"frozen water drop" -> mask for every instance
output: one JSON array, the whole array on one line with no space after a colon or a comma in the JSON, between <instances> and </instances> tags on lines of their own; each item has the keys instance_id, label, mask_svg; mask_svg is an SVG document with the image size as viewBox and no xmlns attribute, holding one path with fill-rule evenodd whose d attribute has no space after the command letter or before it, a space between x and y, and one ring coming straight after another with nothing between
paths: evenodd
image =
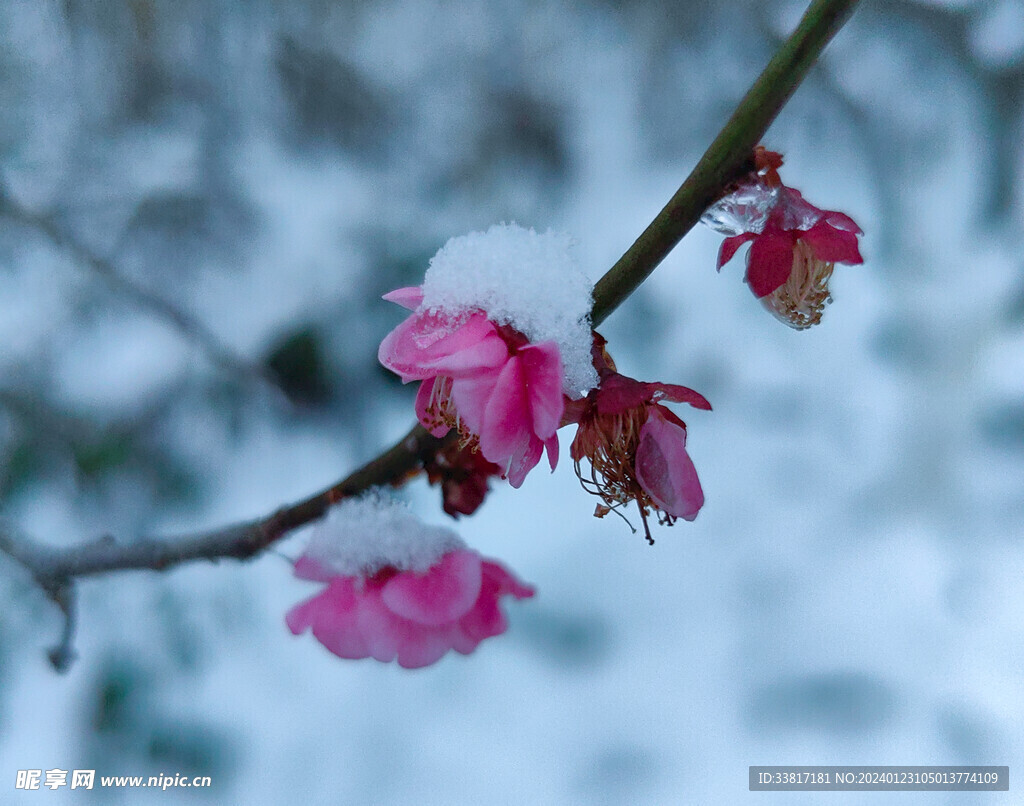
<instances>
[{"instance_id":1,"label":"frozen water drop","mask_svg":"<svg viewBox=\"0 0 1024 806\"><path fill-rule=\"evenodd\" d=\"M766 224L769 214L778 201L778 189L759 184L746 184L709 207L701 218L701 222L718 232L730 237L746 232L760 233Z\"/></svg>"}]
</instances>

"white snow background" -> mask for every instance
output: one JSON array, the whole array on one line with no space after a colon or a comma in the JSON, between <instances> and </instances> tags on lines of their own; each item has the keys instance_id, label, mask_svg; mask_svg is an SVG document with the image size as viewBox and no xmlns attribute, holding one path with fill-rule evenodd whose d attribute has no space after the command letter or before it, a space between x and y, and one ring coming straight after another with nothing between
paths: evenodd
<instances>
[{"instance_id":1,"label":"white snow background","mask_svg":"<svg viewBox=\"0 0 1024 806\"><path fill-rule=\"evenodd\" d=\"M555 475L538 466L519 491L498 484L478 514L454 524L441 512L439 493L418 481L403 493L424 521L454 527L469 546L504 563L539 593L508 605L509 633L421 671L339 659L283 625L286 610L318 589L290 575L308 530L249 563L195 564L166 573L130 572L82 581L76 665L58 677L43 658L61 629L56 611L9 560L0 561L0 803L68 804L856 803L1017 804L1024 744L1024 283L1021 279L1021 111L992 90L1022 65L1021 3L866 1L764 140L787 157L782 177L820 207L845 211L863 227L865 266L837 268L823 325L794 333L763 311L742 282L742 259L714 272L719 235L696 229L602 329L622 373L697 388L715 411L680 410L708 501L695 523L657 529L653 548L614 516L598 521L568 462L568 428ZM159 485L136 467L110 473L99 492L59 462L3 503L2 518L49 542L185 532L264 514L332 483L406 431L416 386L398 387L374 366L377 342L406 314L379 295L421 281L430 256L450 238L504 221L572 234L579 263L594 280L610 267L669 198L803 9L799 2L637 4L378 0L351 4L142 3L104 12L76 3L2 3L0 171L10 193L31 210L50 211L140 284L191 312L238 354L257 363L277 336L307 324L321 335L339 391L326 407L289 411L255 385L228 396L204 351L37 234L0 218L0 436L6 453L29 414L8 405L19 391L78 417L76 429L135 419L198 470L199 497L177 508L160 504ZM749 764L1011 764L1009 793L748 793ZM212 789L15 792L17 769L95 769L98 775L211 774ZM166 194L215 200L177 235L137 235L138 200Z\"/></svg>"}]
</instances>

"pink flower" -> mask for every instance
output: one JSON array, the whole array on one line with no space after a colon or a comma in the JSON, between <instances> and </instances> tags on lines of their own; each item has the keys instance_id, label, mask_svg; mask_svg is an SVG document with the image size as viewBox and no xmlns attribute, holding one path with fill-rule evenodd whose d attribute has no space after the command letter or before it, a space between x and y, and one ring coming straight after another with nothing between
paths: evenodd
<instances>
[{"instance_id":1,"label":"pink flower","mask_svg":"<svg viewBox=\"0 0 1024 806\"><path fill-rule=\"evenodd\" d=\"M700 409L711 410L708 401L694 390L679 385L640 382L617 373L604 348L604 339L595 333L595 364L600 376L600 385L581 401L569 402L565 416L566 422L577 422L579 427L570 452L583 487L602 498L607 506L597 508L598 517L633 500L638 504L648 540L653 543L646 520L648 509L658 512L659 522L670 524L677 518L693 521L704 503L704 496L694 465L686 450L686 427L683 421L658 401L663 400L688 404ZM584 477L579 464L585 456L591 465L590 479Z\"/></svg>"},{"instance_id":2,"label":"pink flower","mask_svg":"<svg viewBox=\"0 0 1024 806\"><path fill-rule=\"evenodd\" d=\"M447 552L423 574L386 567L367 577L336 575L321 563L304 555L294 564L297 577L327 584L322 592L289 610L285 622L296 636L309 628L325 647L340 658L355 659L370 657L382 662L396 661L404 668L420 668L436 662L450 650L469 655L484 639L499 635L507 629L507 621L499 606L501 597L509 595L521 600L535 593L497 563L480 557L475 551L458 549Z\"/></svg>"},{"instance_id":3,"label":"pink flower","mask_svg":"<svg viewBox=\"0 0 1024 806\"><path fill-rule=\"evenodd\" d=\"M384 338L379 349L379 361L406 381L421 380L415 410L421 423L436 436L442 436L452 427L458 428L467 444L477 445L485 458L498 465L514 487L520 486L529 470L536 466L546 448L551 469L557 464L558 448L556 432L563 413L562 366L558 348L553 340L532 345L522 334L508 326L498 326L479 311L450 315L443 312L417 311L423 299L419 288L402 288L384 297L415 312Z\"/></svg>"},{"instance_id":4,"label":"pink flower","mask_svg":"<svg viewBox=\"0 0 1024 806\"><path fill-rule=\"evenodd\" d=\"M752 291L778 319L797 329L804 329L820 322L825 305L831 301L828 282L836 263L861 264L863 259L859 251L857 237L862 231L850 217L840 212L820 209L804 200L800 192L782 184L776 169L782 164L781 156L759 147L755 154L756 172L708 210L703 220L718 230L730 235L721 244L717 265L719 269L731 260L741 245L752 241L747 260L746 280Z\"/></svg>"}]
</instances>

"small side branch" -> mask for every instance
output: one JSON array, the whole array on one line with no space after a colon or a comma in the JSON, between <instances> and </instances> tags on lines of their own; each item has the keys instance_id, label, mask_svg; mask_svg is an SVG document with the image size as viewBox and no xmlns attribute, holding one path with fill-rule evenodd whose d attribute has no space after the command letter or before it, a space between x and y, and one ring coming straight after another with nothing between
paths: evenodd
<instances>
[{"instance_id":1,"label":"small side branch","mask_svg":"<svg viewBox=\"0 0 1024 806\"><path fill-rule=\"evenodd\" d=\"M26 208L9 194L4 186L0 183L0 214L38 232L81 264L87 267L113 290L136 305L169 325L186 339L196 344L215 366L234 377L268 390L275 401L283 405L288 403L276 380L260 366L239 356L200 320L156 294L139 286L124 275L111 261L95 252L65 229L51 216L34 212Z\"/></svg>"}]
</instances>

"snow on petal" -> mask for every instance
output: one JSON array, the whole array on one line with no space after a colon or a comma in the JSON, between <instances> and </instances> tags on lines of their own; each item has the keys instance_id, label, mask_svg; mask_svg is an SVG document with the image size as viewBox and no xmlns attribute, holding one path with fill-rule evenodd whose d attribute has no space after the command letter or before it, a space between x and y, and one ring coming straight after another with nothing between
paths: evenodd
<instances>
[{"instance_id":1,"label":"snow on petal","mask_svg":"<svg viewBox=\"0 0 1024 806\"><path fill-rule=\"evenodd\" d=\"M317 523L304 553L296 564L305 569L315 562L320 569L315 579L321 581L331 576L370 576L384 568L423 572L438 562L445 554L464 547L463 541L450 529L423 523L401 502L381 495L369 494L360 498L346 500L332 509L326 518Z\"/></svg>"},{"instance_id":2,"label":"snow on petal","mask_svg":"<svg viewBox=\"0 0 1024 806\"><path fill-rule=\"evenodd\" d=\"M564 392L574 400L596 385L597 377L590 358L591 334L589 320L592 284L578 265L572 253L572 239L567 235L550 231L542 233L513 224L491 226L486 232L475 232L450 239L431 260L423 284L424 299L421 310L455 315L466 311L481 310L497 325L510 325L534 343L553 341L557 343L562 363Z\"/></svg>"}]
</instances>

